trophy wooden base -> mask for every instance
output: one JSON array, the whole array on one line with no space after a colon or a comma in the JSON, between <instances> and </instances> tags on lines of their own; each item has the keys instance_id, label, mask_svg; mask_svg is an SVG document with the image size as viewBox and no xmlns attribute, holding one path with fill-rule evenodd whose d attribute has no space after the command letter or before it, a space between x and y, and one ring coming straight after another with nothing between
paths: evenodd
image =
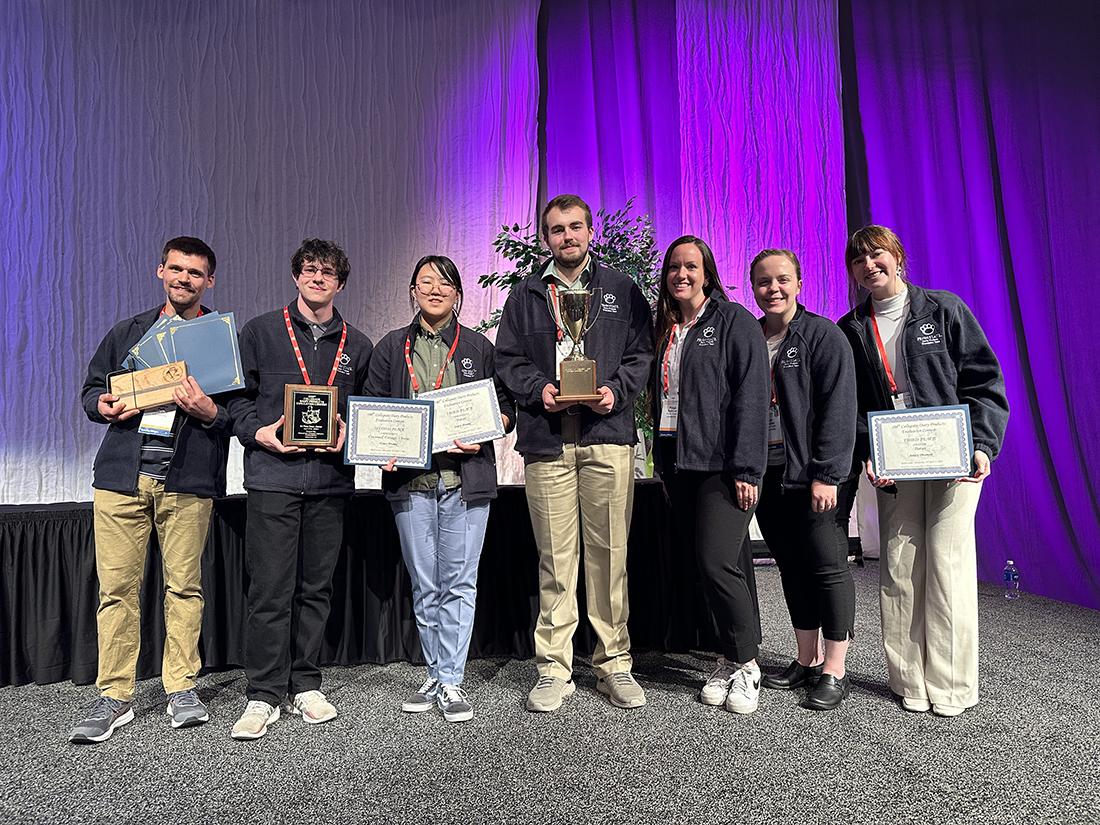
<instances>
[{"instance_id":1,"label":"trophy wooden base","mask_svg":"<svg viewBox=\"0 0 1100 825\"><path fill-rule=\"evenodd\" d=\"M559 394L556 398L556 402L576 402L599 401L602 397L596 390L596 363L590 359L564 360L560 366Z\"/></svg>"},{"instance_id":2,"label":"trophy wooden base","mask_svg":"<svg viewBox=\"0 0 1100 825\"><path fill-rule=\"evenodd\" d=\"M336 419L338 400L338 390L335 386L291 384L284 387L284 422L282 430L282 443L286 446L295 446L307 448L325 448L335 446L338 440L338 429Z\"/></svg>"}]
</instances>

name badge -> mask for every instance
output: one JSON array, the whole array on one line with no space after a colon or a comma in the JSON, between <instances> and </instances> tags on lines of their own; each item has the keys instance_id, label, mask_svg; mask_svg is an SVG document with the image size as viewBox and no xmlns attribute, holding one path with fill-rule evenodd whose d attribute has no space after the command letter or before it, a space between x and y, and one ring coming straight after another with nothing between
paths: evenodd
<instances>
[{"instance_id":1,"label":"name badge","mask_svg":"<svg viewBox=\"0 0 1100 825\"><path fill-rule=\"evenodd\" d=\"M905 391L891 395L894 410L895 409L907 409L912 408L911 395Z\"/></svg>"},{"instance_id":2,"label":"name badge","mask_svg":"<svg viewBox=\"0 0 1100 825\"><path fill-rule=\"evenodd\" d=\"M678 396L676 397L666 397L662 407L661 418L659 426L659 436L675 437L677 433L678 419Z\"/></svg>"},{"instance_id":3,"label":"name badge","mask_svg":"<svg viewBox=\"0 0 1100 825\"><path fill-rule=\"evenodd\" d=\"M780 421L780 411L777 403L769 405L768 430L768 442L769 446L783 444L783 436Z\"/></svg>"},{"instance_id":4,"label":"name badge","mask_svg":"<svg viewBox=\"0 0 1100 825\"><path fill-rule=\"evenodd\" d=\"M561 364L571 353L574 345L572 339L567 336L563 336L562 340L556 342L555 349L555 377L559 382L561 379ZM584 355L583 342L578 347L579 354Z\"/></svg>"},{"instance_id":5,"label":"name badge","mask_svg":"<svg viewBox=\"0 0 1100 825\"><path fill-rule=\"evenodd\" d=\"M142 415L138 432L146 435L159 436L168 436L172 434L177 410L175 406L156 409L146 410Z\"/></svg>"}]
</instances>

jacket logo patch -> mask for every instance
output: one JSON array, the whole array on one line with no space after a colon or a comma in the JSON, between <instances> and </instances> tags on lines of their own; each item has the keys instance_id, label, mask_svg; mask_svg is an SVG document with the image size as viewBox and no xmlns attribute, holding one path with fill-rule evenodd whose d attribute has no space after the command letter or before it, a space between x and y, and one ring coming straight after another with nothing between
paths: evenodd
<instances>
[{"instance_id":1,"label":"jacket logo patch","mask_svg":"<svg viewBox=\"0 0 1100 825\"><path fill-rule=\"evenodd\" d=\"M352 371L351 368L351 357L346 352L341 355L339 364L337 368L338 373L346 375L350 375Z\"/></svg>"},{"instance_id":2,"label":"jacket logo patch","mask_svg":"<svg viewBox=\"0 0 1100 825\"><path fill-rule=\"evenodd\" d=\"M940 345L943 343L941 335L937 332L935 324L928 322L921 325L919 328L920 335L917 336L917 343L923 347Z\"/></svg>"},{"instance_id":3,"label":"jacket logo patch","mask_svg":"<svg viewBox=\"0 0 1100 825\"><path fill-rule=\"evenodd\" d=\"M614 293L604 292L601 308L601 312L608 312L613 314L617 314L619 309L617 302L617 297Z\"/></svg>"},{"instance_id":4,"label":"jacket logo patch","mask_svg":"<svg viewBox=\"0 0 1100 825\"><path fill-rule=\"evenodd\" d=\"M786 352L786 358L793 358L797 356L798 352L797 347L790 347Z\"/></svg>"},{"instance_id":5,"label":"jacket logo patch","mask_svg":"<svg viewBox=\"0 0 1100 825\"><path fill-rule=\"evenodd\" d=\"M779 360L780 367L784 369L800 368L801 362L799 356L799 352L797 347L792 346L788 348Z\"/></svg>"},{"instance_id":6,"label":"jacket logo patch","mask_svg":"<svg viewBox=\"0 0 1100 825\"><path fill-rule=\"evenodd\" d=\"M696 340L699 347L708 346L713 346L718 343L718 339L716 336L716 328L713 326L709 326L702 331L701 336Z\"/></svg>"},{"instance_id":7,"label":"jacket logo patch","mask_svg":"<svg viewBox=\"0 0 1100 825\"><path fill-rule=\"evenodd\" d=\"M463 367L468 370L473 367L473 362L471 358L467 357L462 359L461 363Z\"/></svg>"}]
</instances>

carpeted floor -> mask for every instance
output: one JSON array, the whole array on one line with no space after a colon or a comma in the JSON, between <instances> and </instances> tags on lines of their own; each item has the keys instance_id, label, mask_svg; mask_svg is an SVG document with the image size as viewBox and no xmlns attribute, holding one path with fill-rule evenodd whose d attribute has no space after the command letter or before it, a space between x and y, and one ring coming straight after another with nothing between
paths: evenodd
<instances>
[{"instance_id":1,"label":"carpeted floor","mask_svg":"<svg viewBox=\"0 0 1100 825\"><path fill-rule=\"evenodd\" d=\"M698 704L697 689L712 665L708 655L640 654L635 668L650 703L635 712L614 709L596 693L589 669L578 668L579 691L556 714L525 713L522 702L536 675L531 662L484 660L469 663L467 683L477 714L472 723L449 725L436 713L402 715L397 705L423 674L408 664L330 669L325 688L342 713L338 720L319 727L285 716L262 741L243 743L229 739L229 729L244 704L240 671L208 675L199 684L214 718L204 727L175 731L168 726L158 681L142 683L135 703L136 719L103 745L77 747L66 743L68 730L95 689L64 684L0 689L0 742L3 748L0 822L289 823L631 822L933 822L1100 822L1100 699L1095 668L1100 656L1100 613L1028 596L1012 603L984 585L980 595L982 703L955 720L905 713L887 691L877 616L877 565L857 570L857 635L848 664L855 683L852 697L837 711L816 714L798 708L795 694L764 692L758 712L746 718ZM764 666L786 665L793 650L775 568L757 568L765 634Z\"/></svg>"}]
</instances>

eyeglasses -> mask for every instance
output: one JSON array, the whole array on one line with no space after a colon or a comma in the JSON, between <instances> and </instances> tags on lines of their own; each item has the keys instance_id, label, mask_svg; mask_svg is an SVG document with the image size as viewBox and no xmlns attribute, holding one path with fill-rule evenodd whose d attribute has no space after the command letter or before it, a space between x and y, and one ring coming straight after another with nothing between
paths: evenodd
<instances>
[{"instance_id":1,"label":"eyeglasses","mask_svg":"<svg viewBox=\"0 0 1100 825\"><path fill-rule=\"evenodd\" d=\"M313 278L320 274L326 281L335 281L339 278L334 268L330 267L320 267L310 264L302 267L300 274L309 278Z\"/></svg>"},{"instance_id":2,"label":"eyeglasses","mask_svg":"<svg viewBox=\"0 0 1100 825\"><path fill-rule=\"evenodd\" d=\"M437 291L441 296L449 296L455 294L456 290L455 285L441 281L434 281L424 280L416 282L415 287L416 291L422 295L426 296L431 295L433 291Z\"/></svg>"}]
</instances>

